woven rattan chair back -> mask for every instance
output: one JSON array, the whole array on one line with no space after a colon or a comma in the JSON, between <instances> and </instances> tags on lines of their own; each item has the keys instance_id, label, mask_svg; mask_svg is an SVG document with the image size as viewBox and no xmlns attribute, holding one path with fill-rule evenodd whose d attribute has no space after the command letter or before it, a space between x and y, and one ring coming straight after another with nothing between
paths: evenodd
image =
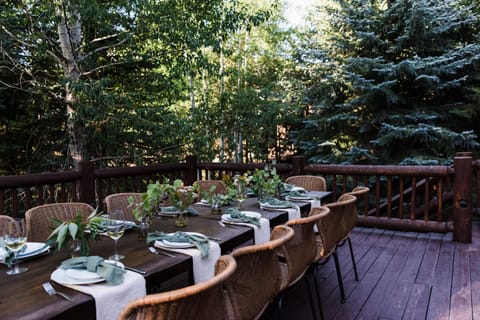
<instances>
[{"instance_id":1,"label":"woven rattan chair back","mask_svg":"<svg viewBox=\"0 0 480 320\"><path fill-rule=\"evenodd\" d=\"M350 223L348 220L351 211L356 205L356 198L351 195L344 194L335 202L324 205L326 207L331 211L329 213L317 222L318 235L320 239L320 247L318 253L318 258L325 258L329 256L340 242L345 238ZM309 214L313 214L321 208L313 208Z\"/></svg>"},{"instance_id":2,"label":"woven rattan chair back","mask_svg":"<svg viewBox=\"0 0 480 320\"><path fill-rule=\"evenodd\" d=\"M114 193L116 194L111 194L105 197L105 201L107 212L111 212L114 210L122 210L124 216L123 217L124 220L132 221L136 221L132 211L135 207L135 203L140 203L142 195L141 193ZM134 204L131 205L128 200L131 196L134 200Z\"/></svg>"},{"instance_id":3,"label":"woven rattan chair back","mask_svg":"<svg viewBox=\"0 0 480 320\"><path fill-rule=\"evenodd\" d=\"M198 180L194 182L194 185L198 185L198 200L199 202L202 198L203 194L206 193L210 192L212 186L216 186L213 192L217 194L224 194L224 196L227 192L227 187L225 183L221 180Z\"/></svg>"},{"instance_id":4,"label":"woven rattan chair back","mask_svg":"<svg viewBox=\"0 0 480 320\"><path fill-rule=\"evenodd\" d=\"M329 213L329 209L325 207L320 207L307 217L291 220L286 223L286 225L292 228L295 233L294 237L283 245L281 249L282 257L284 258L287 268L287 275L283 280L282 289L291 286L300 280L308 269L315 261L317 254L317 243L314 228L314 226L320 218L321 219ZM271 237L276 239L275 228Z\"/></svg>"},{"instance_id":5,"label":"woven rattan chair back","mask_svg":"<svg viewBox=\"0 0 480 320\"><path fill-rule=\"evenodd\" d=\"M281 280L282 276L278 258L279 249L288 241L293 238L294 232L292 228L284 225L280 225L275 228L275 238L265 243L242 247L233 251L232 256L237 260L237 270L224 284L225 289L232 304L234 319L258 319L269 304L279 292L281 287Z\"/></svg>"},{"instance_id":6,"label":"woven rattan chair back","mask_svg":"<svg viewBox=\"0 0 480 320\"><path fill-rule=\"evenodd\" d=\"M57 219L61 221L66 221L71 220L78 215L80 215L86 219L94 210L94 208L88 204L76 202L71 202L67 203L58 203L41 205L30 209L25 212L25 217L27 232L27 237L28 241L39 242L45 242L48 238L48 237L55 227L54 219Z\"/></svg>"},{"instance_id":7,"label":"woven rattan chair back","mask_svg":"<svg viewBox=\"0 0 480 320\"><path fill-rule=\"evenodd\" d=\"M298 176L294 176L288 177L285 181L286 183L295 185L296 186L304 188L305 190L312 191L326 191L326 182L325 178L319 176L307 175L300 175Z\"/></svg>"},{"instance_id":8,"label":"woven rattan chair back","mask_svg":"<svg viewBox=\"0 0 480 320\"><path fill-rule=\"evenodd\" d=\"M222 288L222 283L234 274L236 267L235 259L229 255L225 255L220 257L216 264L215 276L211 279L194 285L171 291L155 294L147 295L131 302L123 309L118 319L123 320L131 319L171 320L191 319L206 320L218 320L231 319L231 309Z\"/></svg>"},{"instance_id":9,"label":"woven rattan chair back","mask_svg":"<svg viewBox=\"0 0 480 320\"><path fill-rule=\"evenodd\" d=\"M351 210L346 214L345 219L345 226L344 235L346 238L351 231L352 231L356 224L358 219L358 203L360 199L368 193L370 189L367 187L355 187L352 191L341 196L338 200L343 200L346 195L355 196L356 198L355 205L351 206Z\"/></svg>"},{"instance_id":10,"label":"woven rattan chair back","mask_svg":"<svg viewBox=\"0 0 480 320\"><path fill-rule=\"evenodd\" d=\"M4 233L8 232L8 227L11 222L17 223L16 220L13 218L9 216L5 215L0 215L0 236L6 234ZM16 229L19 230L19 228L18 224L17 224Z\"/></svg>"}]
</instances>

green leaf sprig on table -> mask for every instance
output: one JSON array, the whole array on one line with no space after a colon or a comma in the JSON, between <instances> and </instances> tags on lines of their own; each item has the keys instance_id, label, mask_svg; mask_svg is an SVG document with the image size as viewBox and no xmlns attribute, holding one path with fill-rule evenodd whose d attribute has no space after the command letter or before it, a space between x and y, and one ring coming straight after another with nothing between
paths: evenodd
<instances>
[{"instance_id":1,"label":"green leaf sprig on table","mask_svg":"<svg viewBox=\"0 0 480 320\"><path fill-rule=\"evenodd\" d=\"M55 246L57 251L61 250L63 248L72 240L80 240L80 253L87 256L89 252L88 241L92 239L95 239L99 231L104 231L102 226L106 218L98 213L96 208L89 217L85 218L79 214L73 219L68 221L64 221L57 219L52 219L57 226L48 237L47 244Z\"/></svg>"},{"instance_id":2,"label":"green leaf sprig on table","mask_svg":"<svg viewBox=\"0 0 480 320\"><path fill-rule=\"evenodd\" d=\"M184 186L183 180L177 179L170 183L170 181L167 177L161 184L158 180L157 182L148 184L146 192L142 193L141 200L139 203L135 203L133 197L128 198L130 205L134 205L132 212L136 219L140 221L145 217L151 218L153 214L159 210L160 205L164 204L174 206L178 209L185 209L193 203L197 197L198 187L196 186Z\"/></svg>"}]
</instances>

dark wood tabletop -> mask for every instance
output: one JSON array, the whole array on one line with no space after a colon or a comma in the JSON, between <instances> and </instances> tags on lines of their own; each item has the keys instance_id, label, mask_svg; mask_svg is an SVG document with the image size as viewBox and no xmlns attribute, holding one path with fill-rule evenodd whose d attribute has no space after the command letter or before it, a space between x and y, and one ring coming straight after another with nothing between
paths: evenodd
<instances>
[{"instance_id":1,"label":"dark wood tabletop","mask_svg":"<svg viewBox=\"0 0 480 320\"><path fill-rule=\"evenodd\" d=\"M18 275L10 276L5 274L7 267L0 263L0 319L95 319L95 302L91 296L62 286L52 282L55 288L73 296L75 300L71 302L57 296L50 296L42 289L42 283L50 280L50 275L60 264L64 260L70 258L70 253L67 249L59 252L53 252L21 262L21 265L30 268L27 272ZM134 228L125 232L124 236L118 240L118 252L126 257L121 261L127 266L132 267L145 271L145 277L147 285L147 294L162 291L169 289L163 285L173 278L184 274L188 280L186 285L193 283L192 260L190 256L178 253L171 257L149 253L144 240L139 240L137 230ZM188 226L181 228L176 227L173 218L160 216L153 219L151 231L160 230L166 232L171 232L179 230L200 232L208 236L217 238L223 255L240 246L253 243L254 234L253 229L247 226L222 226L217 222L221 220L221 215L212 215L209 208L196 206L201 216L190 216ZM264 211L259 209L255 198L250 198L243 205L243 209L260 212L262 216L270 220L271 228L288 220L288 214L283 211ZM114 240L100 235L97 240L90 240L90 255L96 255L106 258L114 252Z\"/></svg>"}]
</instances>

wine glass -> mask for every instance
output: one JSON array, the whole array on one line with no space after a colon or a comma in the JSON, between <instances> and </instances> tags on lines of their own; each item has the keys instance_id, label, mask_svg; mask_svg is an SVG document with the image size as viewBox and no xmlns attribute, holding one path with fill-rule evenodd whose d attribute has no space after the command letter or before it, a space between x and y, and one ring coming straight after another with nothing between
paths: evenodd
<instances>
[{"instance_id":1,"label":"wine glass","mask_svg":"<svg viewBox=\"0 0 480 320\"><path fill-rule=\"evenodd\" d=\"M238 209L241 210L242 204L246 199L247 197L247 188L245 184L240 182L237 185L237 189L236 198L238 205Z\"/></svg>"},{"instance_id":2,"label":"wine glass","mask_svg":"<svg viewBox=\"0 0 480 320\"><path fill-rule=\"evenodd\" d=\"M25 267L19 267L19 261L17 258L18 253L23 249L26 244L27 239L26 232L25 223L23 219L18 220L14 220L7 222L7 227L6 232L4 236L4 242L6 246L9 250L13 252L14 256L14 267L5 273L9 275L14 275L22 273L29 269Z\"/></svg>"},{"instance_id":3,"label":"wine glass","mask_svg":"<svg viewBox=\"0 0 480 320\"><path fill-rule=\"evenodd\" d=\"M114 255L110 256L109 259L119 261L125 257L122 255L118 254L118 239L122 237L124 232L125 226L125 221L122 219L124 218L122 210L113 210L108 216L106 223L107 234L110 238L114 240Z\"/></svg>"}]
</instances>

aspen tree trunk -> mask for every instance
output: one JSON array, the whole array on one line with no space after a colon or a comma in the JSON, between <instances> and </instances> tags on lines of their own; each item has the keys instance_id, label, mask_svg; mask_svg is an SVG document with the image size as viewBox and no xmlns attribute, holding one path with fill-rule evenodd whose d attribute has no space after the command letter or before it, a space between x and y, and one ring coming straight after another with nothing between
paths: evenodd
<instances>
[{"instance_id":1,"label":"aspen tree trunk","mask_svg":"<svg viewBox=\"0 0 480 320\"><path fill-rule=\"evenodd\" d=\"M224 69L224 63L223 46L221 43L219 62L219 66L220 86L220 101L221 123L221 128L223 129L225 127L224 124L224 111L223 113L224 105L224 92L225 88ZM225 157L225 137L222 130L221 135L220 142L220 162L224 162L223 161Z\"/></svg>"},{"instance_id":2,"label":"aspen tree trunk","mask_svg":"<svg viewBox=\"0 0 480 320\"><path fill-rule=\"evenodd\" d=\"M56 6L57 14L60 18L57 28L60 46L63 57L63 66L64 74L67 80L65 86L65 95L64 100L66 105L67 123L66 127L68 140L67 158L76 171L79 163L83 158L85 143L85 129L83 124L80 120L75 105L77 101L74 89L74 84L79 80L81 72L77 63L81 57L79 51L79 47L82 39L81 20L79 12L75 10L70 10L63 1L57 1Z\"/></svg>"}]
</instances>

